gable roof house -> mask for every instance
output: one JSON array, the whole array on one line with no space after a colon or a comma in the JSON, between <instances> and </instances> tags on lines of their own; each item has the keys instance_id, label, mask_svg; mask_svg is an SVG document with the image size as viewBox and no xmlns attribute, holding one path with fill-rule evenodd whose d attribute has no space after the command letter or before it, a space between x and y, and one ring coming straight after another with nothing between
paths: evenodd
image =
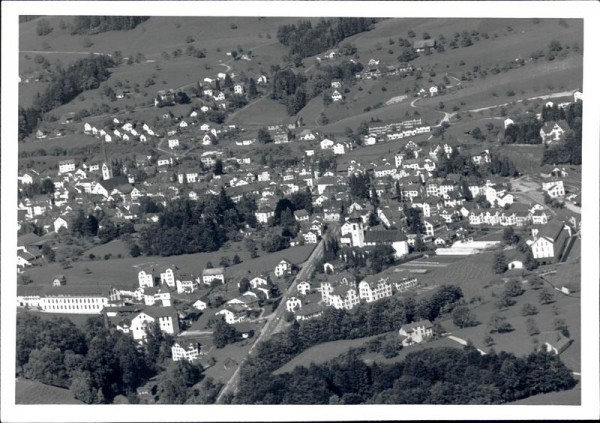
<instances>
[{"instance_id":1,"label":"gable roof house","mask_svg":"<svg viewBox=\"0 0 600 423\"><path fill-rule=\"evenodd\" d=\"M433 324L428 320L421 320L410 324L406 324L401 327L399 331L399 335L406 337L401 343L406 346L415 343L421 343L425 338L433 336Z\"/></svg>"},{"instance_id":2,"label":"gable roof house","mask_svg":"<svg viewBox=\"0 0 600 423\"><path fill-rule=\"evenodd\" d=\"M544 263L548 263L560 258L567 243L568 238L571 236L569 227L558 221L551 221L542 227L533 240L528 241L535 259L539 260Z\"/></svg>"}]
</instances>

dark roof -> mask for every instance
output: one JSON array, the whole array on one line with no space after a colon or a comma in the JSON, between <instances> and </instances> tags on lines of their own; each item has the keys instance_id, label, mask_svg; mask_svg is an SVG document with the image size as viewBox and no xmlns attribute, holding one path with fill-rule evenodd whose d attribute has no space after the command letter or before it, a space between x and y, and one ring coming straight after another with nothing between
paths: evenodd
<instances>
[{"instance_id":1,"label":"dark roof","mask_svg":"<svg viewBox=\"0 0 600 423\"><path fill-rule=\"evenodd\" d=\"M108 297L109 292L112 288L111 286L103 285L78 286L74 285L56 286L58 287L42 286L44 287L28 285L26 286L17 286L17 295L22 296L33 296L37 295L42 296L99 296Z\"/></svg>"},{"instance_id":2,"label":"dark roof","mask_svg":"<svg viewBox=\"0 0 600 423\"><path fill-rule=\"evenodd\" d=\"M175 309L171 307L148 306L142 312L154 318L165 317L173 317L178 315Z\"/></svg>"},{"instance_id":3,"label":"dark roof","mask_svg":"<svg viewBox=\"0 0 600 423\"><path fill-rule=\"evenodd\" d=\"M118 175L108 180L102 181L99 182L100 185L110 192L111 191L115 188L121 185L125 185L128 184L128 180L127 176L123 175Z\"/></svg>"},{"instance_id":4,"label":"dark roof","mask_svg":"<svg viewBox=\"0 0 600 423\"><path fill-rule=\"evenodd\" d=\"M391 231L367 231L365 234L365 239L364 239L366 243L382 243L391 242L406 241L407 239L403 232L390 230Z\"/></svg>"},{"instance_id":5,"label":"dark roof","mask_svg":"<svg viewBox=\"0 0 600 423\"><path fill-rule=\"evenodd\" d=\"M422 320L418 321L408 324L403 325L401 328L405 330L407 332L409 332L415 329L415 328L424 326L427 328L431 328L434 326L433 325L430 321L426 319L427 320Z\"/></svg>"},{"instance_id":6,"label":"dark roof","mask_svg":"<svg viewBox=\"0 0 600 423\"><path fill-rule=\"evenodd\" d=\"M539 238L544 237L548 238L554 241L558 238L564 226L564 223L554 220L544 225L540 231Z\"/></svg>"}]
</instances>

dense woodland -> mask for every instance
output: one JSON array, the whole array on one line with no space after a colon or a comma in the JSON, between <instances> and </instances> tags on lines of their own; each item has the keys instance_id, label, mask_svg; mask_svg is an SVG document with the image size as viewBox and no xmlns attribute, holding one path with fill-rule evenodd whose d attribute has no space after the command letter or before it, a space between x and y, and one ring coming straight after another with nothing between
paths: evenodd
<instances>
[{"instance_id":1,"label":"dense woodland","mask_svg":"<svg viewBox=\"0 0 600 423\"><path fill-rule=\"evenodd\" d=\"M46 384L70 389L75 398L89 404L112 403L116 396L124 396L132 403L137 403L136 389L157 375L157 396L160 403L178 404L187 403L205 404L214 403L222 384L216 384L209 378L203 379L202 368L184 361L172 362L170 357L173 338L165 334L155 325L151 325L148 331L148 340L142 349L131 336L114 330L105 329L103 318L89 318L82 330L66 318L54 318L46 321L31 313L20 313L17 318L17 332L16 369L17 375Z\"/></svg>"},{"instance_id":2,"label":"dense woodland","mask_svg":"<svg viewBox=\"0 0 600 423\"><path fill-rule=\"evenodd\" d=\"M308 20L300 21L296 24L286 25L282 25L278 28L277 37L278 41L285 46L289 47L289 55L303 58L315 55L323 52L335 46L345 38L372 29L376 20L369 18L336 18L332 19L322 19L314 25Z\"/></svg>"},{"instance_id":3,"label":"dense woodland","mask_svg":"<svg viewBox=\"0 0 600 423\"><path fill-rule=\"evenodd\" d=\"M453 348L433 348L411 353L401 362L388 365L375 363L369 366L361 360L357 351L352 351L323 364L306 367L297 367L290 373L276 375L243 374L242 379L245 384L251 384L256 391L244 390L236 397L238 403L272 404L474 404L500 404L541 393L571 389L576 383L570 372L557 356L542 352L534 352L525 357L517 357L512 354L502 352L498 354L494 352L483 356L471 345L463 349ZM276 358L259 355L261 361Z\"/></svg>"},{"instance_id":4,"label":"dense woodland","mask_svg":"<svg viewBox=\"0 0 600 423\"><path fill-rule=\"evenodd\" d=\"M117 64L108 56L91 56L87 58L78 60L65 69L57 65L53 74L52 79L44 92L34 98L33 106L27 108L19 107L18 118L18 132L20 140L32 133L36 128L44 113L69 102L85 91L98 88L101 82L106 81L110 75L109 69Z\"/></svg>"},{"instance_id":5,"label":"dense woodland","mask_svg":"<svg viewBox=\"0 0 600 423\"><path fill-rule=\"evenodd\" d=\"M134 29L138 25L150 18L149 16L75 16L73 19L72 29L71 30L72 34L95 34L108 31L118 31Z\"/></svg>"},{"instance_id":6,"label":"dense woodland","mask_svg":"<svg viewBox=\"0 0 600 423\"><path fill-rule=\"evenodd\" d=\"M284 333L277 334L267 341L258 346L258 354L254 357L250 357L242 367L239 389L235 401L239 403L269 403L269 393L278 379L270 374L298 354L316 344L343 339L353 339L376 335L398 330L400 325L422 319L435 320L441 313L450 313L463 296L462 291L457 286L445 285L435 290L430 296L417 301L413 298L388 297L371 304L361 304L350 312L329 308L325 310L322 317L294 324Z\"/></svg>"},{"instance_id":7,"label":"dense woodland","mask_svg":"<svg viewBox=\"0 0 600 423\"><path fill-rule=\"evenodd\" d=\"M556 107L545 107L542 112L542 119L546 122L551 121L566 120L570 130L566 131L564 143L553 145L544 150L543 159L543 164L565 164L580 165L582 162L582 122L583 102L576 102L567 107L566 110Z\"/></svg>"},{"instance_id":8,"label":"dense woodland","mask_svg":"<svg viewBox=\"0 0 600 423\"><path fill-rule=\"evenodd\" d=\"M165 256L196 253L201 252L217 251L225 242L235 237L244 222L255 222L254 211L256 207L254 201L244 198L239 204L235 204L222 189L219 196L206 196L201 200L180 200L169 203L159 217L159 222L143 230L140 235L140 248L145 255L160 255Z\"/></svg>"}]
</instances>

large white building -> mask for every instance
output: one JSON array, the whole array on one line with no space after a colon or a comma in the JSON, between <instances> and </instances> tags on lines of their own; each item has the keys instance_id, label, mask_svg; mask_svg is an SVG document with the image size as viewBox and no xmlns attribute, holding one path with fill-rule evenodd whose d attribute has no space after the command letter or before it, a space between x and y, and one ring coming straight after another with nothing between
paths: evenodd
<instances>
[{"instance_id":1,"label":"large white building","mask_svg":"<svg viewBox=\"0 0 600 423\"><path fill-rule=\"evenodd\" d=\"M17 286L17 306L21 308L27 308L50 313L89 314L99 314L111 301L120 301L120 294L118 290L110 286L58 286L54 287L24 286Z\"/></svg>"},{"instance_id":2,"label":"large white building","mask_svg":"<svg viewBox=\"0 0 600 423\"><path fill-rule=\"evenodd\" d=\"M146 339L150 324L157 324L160 330L165 333L172 335L176 335L179 331L179 324L178 315L175 309L171 307L147 307L132 318L129 325L129 319L122 323L117 325L117 329L125 333L132 335L134 340L138 341L142 341Z\"/></svg>"},{"instance_id":3,"label":"large white building","mask_svg":"<svg viewBox=\"0 0 600 423\"><path fill-rule=\"evenodd\" d=\"M358 286L360 299L365 301L369 303L379 300L379 299L392 296L392 285L388 283L388 278L380 278L368 277L361 281Z\"/></svg>"}]
</instances>

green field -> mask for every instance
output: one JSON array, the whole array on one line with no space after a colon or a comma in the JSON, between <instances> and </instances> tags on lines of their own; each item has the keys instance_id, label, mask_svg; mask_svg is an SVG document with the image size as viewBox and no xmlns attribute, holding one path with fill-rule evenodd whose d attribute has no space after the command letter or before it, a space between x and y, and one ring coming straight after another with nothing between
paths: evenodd
<instances>
[{"instance_id":1,"label":"green field","mask_svg":"<svg viewBox=\"0 0 600 423\"><path fill-rule=\"evenodd\" d=\"M581 405L581 383L579 382L574 388L566 391L546 393L533 396L512 402L506 405Z\"/></svg>"},{"instance_id":2,"label":"green field","mask_svg":"<svg viewBox=\"0 0 600 423\"><path fill-rule=\"evenodd\" d=\"M351 349L359 347L371 340L376 338L381 335L367 337L350 340L342 340L323 343L314 346L304 351L274 372L274 374L280 374L290 372L296 367L302 366L307 367L311 364L322 364L339 356Z\"/></svg>"},{"instance_id":3,"label":"green field","mask_svg":"<svg viewBox=\"0 0 600 423\"><path fill-rule=\"evenodd\" d=\"M16 381L16 396L15 403L20 404L83 404L82 402L74 398L68 389L60 388L43 384L39 382L19 378Z\"/></svg>"},{"instance_id":4,"label":"green field","mask_svg":"<svg viewBox=\"0 0 600 423\"><path fill-rule=\"evenodd\" d=\"M298 264L306 260L314 248L314 245L304 245L261 256L253 260L249 260L248 252L240 249L238 244L228 249L212 253L201 253L169 257L146 257L128 258L104 260L99 256L94 260L77 261L72 263L72 267L64 270L59 263L53 263L28 269L25 274L31 278L33 285L46 286L50 284L53 276L59 274L65 275L68 284L77 285L109 284L119 288L131 288L138 285L137 275L139 266L148 263L173 263L183 272L200 274L209 260L214 266L218 266L221 257L227 256L231 259L237 253L243 262L237 265L233 265L226 269L226 278L234 278L243 275L256 275L263 272L272 272L276 264L284 258Z\"/></svg>"}]
</instances>

